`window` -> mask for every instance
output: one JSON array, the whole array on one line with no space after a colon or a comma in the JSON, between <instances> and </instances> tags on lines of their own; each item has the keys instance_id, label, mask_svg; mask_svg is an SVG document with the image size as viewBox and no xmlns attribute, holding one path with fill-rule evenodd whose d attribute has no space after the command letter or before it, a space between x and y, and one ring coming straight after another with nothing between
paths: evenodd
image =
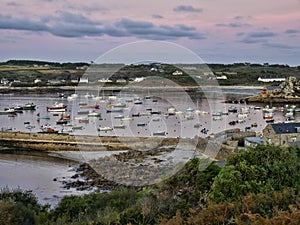
<instances>
[{"instance_id":1,"label":"window","mask_svg":"<svg viewBox=\"0 0 300 225\"><path fill-rule=\"evenodd\" d=\"M296 136L292 136L294 137L291 137L290 141L292 142L296 142L297 141L297 137Z\"/></svg>"}]
</instances>

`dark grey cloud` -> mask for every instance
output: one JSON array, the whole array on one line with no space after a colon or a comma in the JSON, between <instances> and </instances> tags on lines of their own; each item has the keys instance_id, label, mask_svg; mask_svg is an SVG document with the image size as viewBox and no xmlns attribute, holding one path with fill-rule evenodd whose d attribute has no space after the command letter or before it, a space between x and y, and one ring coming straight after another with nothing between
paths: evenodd
<instances>
[{"instance_id":1,"label":"dark grey cloud","mask_svg":"<svg viewBox=\"0 0 300 225\"><path fill-rule=\"evenodd\" d=\"M298 47L287 45L288 44L277 43L273 43L267 42L262 45L264 46L273 48L284 49L295 49Z\"/></svg>"},{"instance_id":2,"label":"dark grey cloud","mask_svg":"<svg viewBox=\"0 0 300 225\"><path fill-rule=\"evenodd\" d=\"M203 12L203 9L201 8L196 8L190 5L180 5L176 7L173 9L175 12L194 12L192 13L197 12Z\"/></svg>"},{"instance_id":3,"label":"dark grey cloud","mask_svg":"<svg viewBox=\"0 0 300 225\"><path fill-rule=\"evenodd\" d=\"M246 33L244 32L239 32L235 34L237 35L235 36L242 36Z\"/></svg>"},{"instance_id":4,"label":"dark grey cloud","mask_svg":"<svg viewBox=\"0 0 300 225\"><path fill-rule=\"evenodd\" d=\"M243 16L237 15L239 16L235 16L234 19L237 20L247 20L253 18L250 16Z\"/></svg>"},{"instance_id":5,"label":"dark grey cloud","mask_svg":"<svg viewBox=\"0 0 300 225\"><path fill-rule=\"evenodd\" d=\"M299 30L295 29L288 29L284 32L287 34L295 34L300 32Z\"/></svg>"},{"instance_id":6,"label":"dark grey cloud","mask_svg":"<svg viewBox=\"0 0 300 225\"><path fill-rule=\"evenodd\" d=\"M70 38L84 37L87 36L93 37L106 35L116 37L134 37L146 39L162 40L166 40L182 38L197 39L204 39L205 35L196 30L196 28L191 26L187 26L183 24L178 24L173 26L163 25L158 26L148 21L138 21L125 18L115 22L111 23L100 21L94 21L83 15L60 11L56 17L50 16L41 18L40 20L31 20L24 18L14 18L10 16L6 16L0 15L0 29L18 30L46 32L56 36Z\"/></svg>"},{"instance_id":7,"label":"dark grey cloud","mask_svg":"<svg viewBox=\"0 0 300 225\"><path fill-rule=\"evenodd\" d=\"M241 35L239 36L244 36L244 38L238 42L249 44L258 43L268 43L269 38L275 37L277 34L273 32L267 30L264 30L260 31L255 31L247 33L243 34L245 35Z\"/></svg>"},{"instance_id":8,"label":"dark grey cloud","mask_svg":"<svg viewBox=\"0 0 300 225\"><path fill-rule=\"evenodd\" d=\"M18 18L14 18L8 15L1 15L0 13L0 29L20 30L35 31L47 31L48 29L48 28L44 23L40 21L22 18L23 19Z\"/></svg>"},{"instance_id":9,"label":"dark grey cloud","mask_svg":"<svg viewBox=\"0 0 300 225\"><path fill-rule=\"evenodd\" d=\"M233 23L224 23L216 24L216 26L221 27L225 27L236 28L247 27L251 26L250 24L246 23L235 23L231 22Z\"/></svg>"},{"instance_id":10,"label":"dark grey cloud","mask_svg":"<svg viewBox=\"0 0 300 225\"><path fill-rule=\"evenodd\" d=\"M115 23L116 27L124 31L127 35L124 36L134 36L142 38L159 40L178 39L176 38L186 37L192 39L204 39L205 37L204 35L200 33L193 27L188 26L181 24L173 26L166 25L156 26L153 23L141 21L135 21L128 19L123 19Z\"/></svg>"},{"instance_id":11,"label":"dark grey cloud","mask_svg":"<svg viewBox=\"0 0 300 225\"><path fill-rule=\"evenodd\" d=\"M64 11L61 11L60 14L59 18L52 18L56 21L60 21L59 22L75 24L92 25L98 25L102 23L99 21L90 20L90 19L80 14L75 14Z\"/></svg>"},{"instance_id":12,"label":"dark grey cloud","mask_svg":"<svg viewBox=\"0 0 300 225\"><path fill-rule=\"evenodd\" d=\"M16 6L19 5L15 2L9 2L5 5L10 6Z\"/></svg>"},{"instance_id":13,"label":"dark grey cloud","mask_svg":"<svg viewBox=\"0 0 300 225\"><path fill-rule=\"evenodd\" d=\"M155 14L151 16L153 17L151 18L160 19L165 18L163 16L156 14Z\"/></svg>"},{"instance_id":14,"label":"dark grey cloud","mask_svg":"<svg viewBox=\"0 0 300 225\"><path fill-rule=\"evenodd\" d=\"M248 35L247 33L248 37L253 38L267 38L276 36L276 33L269 31L256 31L252 32L249 32Z\"/></svg>"}]
</instances>

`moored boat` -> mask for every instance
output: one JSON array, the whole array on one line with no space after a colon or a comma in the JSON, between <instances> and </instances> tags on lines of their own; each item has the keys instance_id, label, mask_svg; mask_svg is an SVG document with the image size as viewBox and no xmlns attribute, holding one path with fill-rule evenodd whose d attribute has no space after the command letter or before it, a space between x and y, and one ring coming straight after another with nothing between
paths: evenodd
<instances>
[{"instance_id":1,"label":"moored boat","mask_svg":"<svg viewBox=\"0 0 300 225\"><path fill-rule=\"evenodd\" d=\"M36 106L35 104L31 102L32 103L28 103L26 104L21 108L24 110L35 110Z\"/></svg>"},{"instance_id":2,"label":"moored boat","mask_svg":"<svg viewBox=\"0 0 300 225\"><path fill-rule=\"evenodd\" d=\"M166 132L164 131L156 131L158 132L153 132L153 136L166 136Z\"/></svg>"},{"instance_id":3,"label":"moored boat","mask_svg":"<svg viewBox=\"0 0 300 225\"><path fill-rule=\"evenodd\" d=\"M101 107L98 105L83 105L79 107L82 109L98 109Z\"/></svg>"},{"instance_id":4,"label":"moored boat","mask_svg":"<svg viewBox=\"0 0 300 225\"><path fill-rule=\"evenodd\" d=\"M66 111L67 106L66 105L62 103L57 103L57 101L54 105L46 107L48 112L62 112Z\"/></svg>"},{"instance_id":5,"label":"moored boat","mask_svg":"<svg viewBox=\"0 0 300 225\"><path fill-rule=\"evenodd\" d=\"M111 127L100 127L99 126L98 131L103 131L106 132L111 131L114 129Z\"/></svg>"}]
</instances>

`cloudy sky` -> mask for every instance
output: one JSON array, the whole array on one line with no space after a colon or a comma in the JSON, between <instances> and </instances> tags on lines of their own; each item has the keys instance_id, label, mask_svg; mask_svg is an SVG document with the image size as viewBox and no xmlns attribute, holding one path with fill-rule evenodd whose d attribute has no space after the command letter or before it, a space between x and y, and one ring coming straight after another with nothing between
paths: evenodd
<instances>
[{"instance_id":1,"label":"cloudy sky","mask_svg":"<svg viewBox=\"0 0 300 225\"><path fill-rule=\"evenodd\" d=\"M100 0L0 0L0 61L5 61L11 59L28 59L67 62L83 61L88 62L93 61L106 52L123 44L144 40L152 40L172 42L191 50L207 63L230 63L239 62L276 63L294 65L300 65L300 0L254 0L250 1L232 0L154 0L150 1L136 0L112 0L106 1Z\"/></svg>"}]
</instances>

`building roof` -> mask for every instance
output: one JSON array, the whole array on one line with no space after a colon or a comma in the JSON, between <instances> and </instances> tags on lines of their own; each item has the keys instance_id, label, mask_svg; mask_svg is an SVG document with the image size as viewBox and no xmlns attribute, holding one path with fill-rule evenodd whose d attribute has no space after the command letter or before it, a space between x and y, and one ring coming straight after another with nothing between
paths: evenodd
<instances>
[{"instance_id":1,"label":"building roof","mask_svg":"<svg viewBox=\"0 0 300 225\"><path fill-rule=\"evenodd\" d=\"M272 127L276 134L292 133L296 133L300 132L300 123L279 123L275 124L271 124Z\"/></svg>"},{"instance_id":2,"label":"building roof","mask_svg":"<svg viewBox=\"0 0 300 225\"><path fill-rule=\"evenodd\" d=\"M281 86L268 86L267 89L268 90L270 91L275 90L281 90L282 89Z\"/></svg>"},{"instance_id":3,"label":"building roof","mask_svg":"<svg viewBox=\"0 0 300 225\"><path fill-rule=\"evenodd\" d=\"M258 144L263 144L263 142L264 142L262 137L247 137L244 139L248 142Z\"/></svg>"}]
</instances>

